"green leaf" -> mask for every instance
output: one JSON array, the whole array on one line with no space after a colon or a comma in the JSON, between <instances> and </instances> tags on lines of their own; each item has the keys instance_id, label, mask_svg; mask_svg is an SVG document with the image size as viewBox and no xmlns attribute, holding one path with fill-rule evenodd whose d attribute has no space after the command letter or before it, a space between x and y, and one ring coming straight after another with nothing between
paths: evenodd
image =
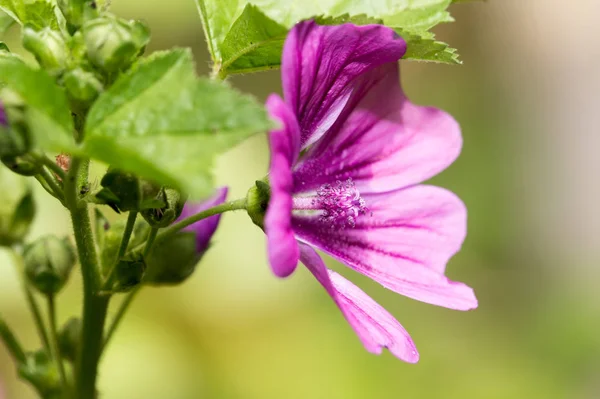
<instances>
[{"instance_id":1,"label":"green leaf","mask_svg":"<svg viewBox=\"0 0 600 399\"><path fill-rule=\"evenodd\" d=\"M244 0L196 0L205 31L209 49L215 63L215 70L221 77L235 73L243 73L276 68L280 65L282 47L287 32L297 21L318 16L319 23L332 24L351 22L356 24L381 23L401 30L408 37L409 53L408 59L453 63L457 62L455 51L443 43L434 40L428 30L438 24L453 21L447 10L452 0L374 0L367 2L344 0L318 0L307 2L303 0L278 1L270 0L255 0L250 3Z\"/></svg>"},{"instance_id":2,"label":"green leaf","mask_svg":"<svg viewBox=\"0 0 600 399\"><path fill-rule=\"evenodd\" d=\"M442 63L457 64L461 64L456 49L450 48L447 44L434 39L434 35L427 32L421 35L408 32L396 27L395 31L407 42L407 51L403 58L408 60L427 61Z\"/></svg>"},{"instance_id":3,"label":"green leaf","mask_svg":"<svg viewBox=\"0 0 600 399\"><path fill-rule=\"evenodd\" d=\"M224 83L197 78L190 50L178 50L156 53L125 74L106 92L101 95L90 111L85 128L84 150L92 157L120 169L131 172L164 185L173 186L189 193L192 197L199 198L210 193L212 186L210 169L215 155L237 144L252 134L268 130L270 123L263 107L250 97L240 94Z\"/></svg>"},{"instance_id":4,"label":"green leaf","mask_svg":"<svg viewBox=\"0 0 600 399\"><path fill-rule=\"evenodd\" d=\"M22 25L28 25L37 30L45 27L49 27L53 29L58 29L58 23L55 11L55 6L53 2L48 0L0 0L0 9L10 16L17 22Z\"/></svg>"},{"instance_id":5,"label":"green leaf","mask_svg":"<svg viewBox=\"0 0 600 399\"><path fill-rule=\"evenodd\" d=\"M224 74L233 73L241 73L278 67L280 63L282 50L288 29L270 19L255 6L247 4L241 16L235 22L226 37L220 48L222 56L222 63L219 71Z\"/></svg>"},{"instance_id":6,"label":"green leaf","mask_svg":"<svg viewBox=\"0 0 600 399\"><path fill-rule=\"evenodd\" d=\"M60 152L61 151L70 152L74 151L73 133L74 129L71 114L64 91L56 85L53 79L45 72L26 65L20 58L4 52L0 52L0 87L5 87L12 90L22 98L27 106L25 116L30 129L33 133L36 146L44 150Z\"/></svg>"}]
</instances>

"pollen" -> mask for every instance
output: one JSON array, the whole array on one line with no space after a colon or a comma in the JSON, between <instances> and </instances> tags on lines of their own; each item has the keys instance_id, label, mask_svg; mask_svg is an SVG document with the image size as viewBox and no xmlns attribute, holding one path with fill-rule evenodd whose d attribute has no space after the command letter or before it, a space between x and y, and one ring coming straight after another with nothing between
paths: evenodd
<instances>
[{"instance_id":1,"label":"pollen","mask_svg":"<svg viewBox=\"0 0 600 399\"><path fill-rule=\"evenodd\" d=\"M317 196L312 199L312 205L321 211L320 220L324 223L328 224L331 228L350 227L355 227L358 216L366 214L369 211L364 200L360 194L351 178L344 181L338 181L334 184L323 184L317 191Z\"/></svg>"}]
</instances>

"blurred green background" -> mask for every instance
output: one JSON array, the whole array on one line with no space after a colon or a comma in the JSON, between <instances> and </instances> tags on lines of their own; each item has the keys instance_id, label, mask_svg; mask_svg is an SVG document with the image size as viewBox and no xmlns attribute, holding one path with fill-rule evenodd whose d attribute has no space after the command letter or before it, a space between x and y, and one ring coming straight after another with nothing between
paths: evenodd
<instances>
[{"instance_id":1,"label":"blurred green background","mask_svg":"<svg viewBox=\"0 0 600 399\"><path fill-rule=\"evenodd\" d=\"M596 149L600 146L598 105L600 48L594 41L600 31L594 19L600 12L598 0L577 0L577 7L555 0L498 0L451 7L457 23L437 28L439 37L460 49L463 67L402 62L403 85L410 98L417 103L438 106L452 113L462 125L465 149L457 162L433 181L456 192L469 208L469 234L462 251L448 265L448 275L475 288L481 305L476 311L461 313L418 303L395 294L330 262L331 266L352 279L397 317L414 338L422 357L417 365L404 364L386 352L381 357L367 353L324 290L303 269L285 281L273 277L266 263L264 236L242 212L224 216L213 246L194 276L179 288L143 289L101 364L100 385L102 399L288 398L475 399L535 398L590 399L600 397L600 300L598 293L600 250L600 190L596 181L600 167ZM193 0L113 0L113 10L122 16L145 19L153 30L152 50L181 46L192 46L200 73L209 71L209 60ZM231 186L231 199L243 196L255 179L265 175L268 159L266 136L257 136L221 157L216 168L217 182ZM39 345L8 254L0 251L0 310L31 349ZM40 211L32 236L50 233L69 234L68 217L57 203L39 189L38 200ZM33 390L16 379L16 372L4 348L0 348L0 399L33 399ZM278 71L232 78L232 84L264 100L269 93L281 90ZM58 302L61 322L79 311L80 279L76 275Z\"/></svg>"}]
</instances>

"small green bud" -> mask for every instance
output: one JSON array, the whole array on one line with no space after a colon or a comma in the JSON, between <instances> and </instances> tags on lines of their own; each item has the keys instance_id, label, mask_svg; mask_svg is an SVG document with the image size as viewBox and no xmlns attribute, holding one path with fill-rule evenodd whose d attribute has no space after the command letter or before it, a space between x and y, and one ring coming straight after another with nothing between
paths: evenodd
<instances>
[{"instance_id":1,"label":"small green bud","mask_svg":"<svg viewBox=\"0 0 600 399\"><path fill-rule=\"evenodd\" d=\"M78 68L67 72L63 76L63 84L66 90L67 95L72 105L77 109L87 110L103 90L103 86L94 74Z\"/></svg>"},{"instance_id":2,"label":"small green bud","mask_svg":"<svg viewBox=\"0 0 600 399\"><path fill-rule=\"evenodd\" d=\"M138 211L142 200L142 190L141 183L138 177L133 174L116 169L110 168L103 177L100 184L103 188L96 194L96 198L102 202L112 207L115 211L119 212Z\"/></svg>"},{"instance_id":3,"label":"small green bud","mask_svg":"<svg viewBox=\"0 0 600 399\"><path fill-rule=\"evenodd\" d=\"M10 50L8 46L7 46L5 42L1 41L0 42L0 52L4 51L6 52L10 52Z\"/></svg>"},{"instance_id":4,"label":"small green bud","mask_svg":"<svg viewBox=\"0 0 600 399\"><path fill-rule=\"evenodd\" d=\"M24 155L31 149L32 143L31 134L26 119L26 105L22 98L15 92L5 88L0 91L0 158L5 158L18 157Z\"/></svg>"},{"instance_id":5,"label":"small green bud","mask_svg":"<svg viewBox=\"0 0 600 399\"><path fill-rule=\"evenodd\" d=\"M107 15L86 22L83 26L84 41L86 45L88 57L91 63L106 73L112 73L128 69L137 58L138 56L142 54L150 38L150 33L148 27L144 24L138 21L127 21L111 15Z\"/></svg>"},{"instance_id":6,"label":"small green bud","mask_svg":"<svg viewBox=\"0 0 600 399\"><path fill-rule=\"evenodd\" d=\"M197 252L196 234L193 232L180 232L155 246L147 260L147 271L144 279L144 283L155 285L172 285L179 284L183 282L192 275L204 252L200 253Z\"/></svg>"},{"instance_id":7,"label":"small green bud","mask_svg":"<svg viewBox=\"0 0 600 399\"><path fill-rule=\"evenodd\" d=\"M61 384L59 372L55 363L46 352L40 350L36 352L27 354L26 362L18 365L18 373L20 377L29 382L39 391L41 397L48 398L55 398L60 397L61 391Z\"/></svg>"},{"instance_id":8,"label":"small green bud","mask_svg":"<svg viewBox=\"0 0 600 399\"><path fill-rule=\"evenodd\" d=\"M4 169L0 169L0 182L2 185L0 189L0 222L0 246L11 246L21 242L28 232L35 216L35 205L33 195L31 188L25 179L9 172Z\"/></svg>"},{"instance_id":9,"label":"small green bud","mask_svg":"<svg viewBox=\"0 0 600 399\"><path fill-rule=\"evenodd\" d=\"M159 228L163 228L168 226L176 220L182 213L187 197L181 194L181 192L171 188L163 187L158 193L155 198L158 201L162 202L165 206L158 208L151 208L143 210L141 214L151 227Z\"/></svg>"},{"instance_id":10,"label":"small green bud","mask_svg":"<svg viewBox=\"0 0 600 399\"><path fill-rule=\"evenodd\" d=\"M67 46L60 33L48 27L38 31L26 26L23 30L23 44L24 48L33 54L41 67L51 74L57 74L61 72L65 69L69 55Z\"/></svg>"},{"instance_id":11,"label":"small green bud","mask_svg":"<svg viewBox=\"0 0 600 399\"><path fill-rule=\"evenodd\" d=\"M135 254L120 260L115 269L112 281L111 280L109 288L111 292L127 292L129 291L142 282L146 268L145 260L141 254Z\"/></svg>"},{"instance_id":12,"label":"small green bud","mask_svg":"<svg viewBox=\"0 0 600 399\"><path fill-rule=\"evenodd\" d=\"M58 340L59 347L61 355L66 359L72 362L74 362L77 357L81 333L82 324L80 318L72 317L64 324L59 333Z\"/></svg>"},{"instance_id":13,"label":"small green bud","mask_svg":"<svg viewBox=\"0 0 600 399\"><path fill-rule=\"evenodd\" d=\"M264 219L270 198L270 187L267 181L258 180L253 187L250 188L247 194L247 212L253 222L262 229L264 229Z\"/></svg>"},{"instance_id":14,"label":"small green bud","mask_svg":"<svg viewBox=\"0 0 600 399\"><path fill-rule=\"evenodd\" d=\"M66 283L76 261L75 251L72 245L67 238L61 239L54 236L44 236L25 247L23 256L26 275L30 283L39 291L44 294L49 295L58 293Z\"/></svg>"}]
</instances>

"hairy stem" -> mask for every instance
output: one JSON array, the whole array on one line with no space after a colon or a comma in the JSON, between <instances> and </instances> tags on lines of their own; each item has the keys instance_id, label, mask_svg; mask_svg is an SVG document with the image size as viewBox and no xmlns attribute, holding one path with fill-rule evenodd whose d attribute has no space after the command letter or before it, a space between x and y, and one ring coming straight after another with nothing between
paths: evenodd
<instances>
[{"instance_id":1,"label":"hairy stem","mask_svg":"<svg viewBox=\"0 0 600 399\"><path fill-rule=\"evenodd\" d=\"M4 343L9 352L14 359L17 363L21 364L26 362L26 356L24 351L21 345L11 330L2 317L0 317L0 338Z\"/></svg>"},{"instance_id":2,"label":"hairy stem","mask_svg":"<svg viewBox=\"0 0 600 399\"><path fill-rule=\"evenodd\" d=\"M41 313L40 309L35 298L24 273L24 267L22 258L15 249L11 249L10 252L13 258L23 289L27 303L33 317L38 334L43 346L48 351L50 351L50 345L47 332Z\"/></svg>"},{"instance_id":3,"label":"hairy stem","mask_svg":"<svg viewBox=\"0 0 600 399\"><path fill-rule=\"evenodd\" d=\"M52 357L56 363L59 373L61 383L65 391L68 390L68 386L66 374L60 351L58 340L55 299L54 294L47 295L48 311L48 316L50 323L50 349Z\"/></svg>"},{"instance_id":4,"label":"hairy stem","mask_svg":"<svg viewBox=\"0 0 600 399\"><path fill-rule=\"evenodd\" d=\"M87 185L89 161L75 157L72 161L71 168L64 182L65 186L65 198L70 211L83 279L83 306L82 329L76 367L76 398L82 398L91 399L96 397L96 383L98 367L102 346L103 333L109 301L109 297L100 295L100 283L99 264L89 216L87 203L79 200L79 193L82 187Z\"/></svg>"}]
</instances>

